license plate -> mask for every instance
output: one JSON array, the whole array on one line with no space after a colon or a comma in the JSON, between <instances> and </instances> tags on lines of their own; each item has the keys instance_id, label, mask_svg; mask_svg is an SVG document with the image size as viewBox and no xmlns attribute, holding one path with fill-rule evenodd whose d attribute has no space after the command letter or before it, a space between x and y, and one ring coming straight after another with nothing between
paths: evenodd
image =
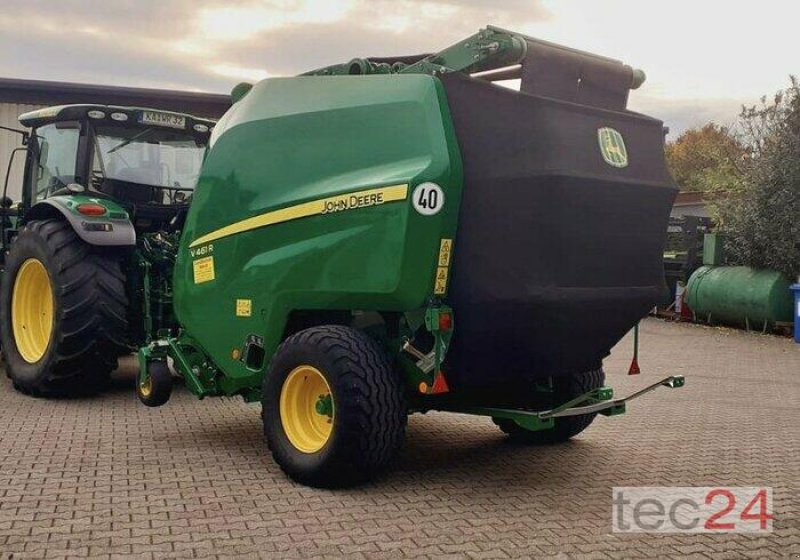
<instances>
[{"instance_id":1,"label":"license plate","mask_svg":"<svg viewBox=\"0 0 800 560\"><path fill-rule=\"evenodd\" d=\"M139 122L143 124L159 126L164 126L174 128L184 129L186 125L186 120L184 116L176 115L171 113L167 113L152 111L143 111L140 116Z\"/></svg>"}]
</instances>

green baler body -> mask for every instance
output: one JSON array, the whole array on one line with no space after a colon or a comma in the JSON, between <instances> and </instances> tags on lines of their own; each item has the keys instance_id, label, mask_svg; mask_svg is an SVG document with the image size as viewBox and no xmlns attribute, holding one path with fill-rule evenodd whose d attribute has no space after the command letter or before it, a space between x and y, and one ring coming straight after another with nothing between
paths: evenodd
<instances>
[{"instance_id":1,"label":"green baler body","mask_svg":"<svg viewBox=\"0 0 800 560\"><path fill-rule=\"evenodd\" d=\"M454 238L462 183L461 162L441 82L428 75L381 75L359 77L305 77L265 80L254 87L217 125L186 223L174 273L175 311L183 328L226 375L234 387L257 387L264 372L251 370L235 354L252 334L263 338L264 353L269 359L282 339L289 314L302 310L359 310L404 311L422 308L433 294L441 239ZM410 202L413 187L428 180L442 186L447 202L436 216L424 216L414 211Z\"/></svg>"},{"instance_id":2,"label":"green baler body","mask_svg":"<svg viewBox=\"0 0 800 560\"><path fill-rule=\"evenodd\" d=\"M687 303L698 317L721 323L758 328L774 326L775 322L788 322L792 320L792 298L789 288L791 281L780 273L772 270L759 270L742 266L723 267L703 266L694 272L688 281L687 290Z\"/></svg>"},{"instance_id":3,"label":"green baler body","mask_svg":"<svg viewBox=\"0 0 800 560\"><path fill-rule=\"evenodd\" d=\"M627 110L628 91L639 83L633 69L616 61L488 28L475 37L412 65L361 62L378 73L347 75L354 65L342 65L300 77L269 79L238 91L235 103L215 127L192 204L184 225L174 273L174 309L182 331L176 338L156 340L142 351L142 362L165 358L165 346L197 395L241 394L254 400L277 346L289 333L320 324L343 323L369 332L404 368L407 389L426 394L439 370L444 373L453 396L483 405L489 402L529 407L529 387L551 378L597 369L613 345L660 299L664 287L662 257L667 218L676 190L663 159L663 122ZM523 66L518 93L470 75L472 63L512 52ZM442 200L433 213L418 192L433 192ZM444 309L454 313L442 330L432 317Z\"/></svg>"}]
</instances>

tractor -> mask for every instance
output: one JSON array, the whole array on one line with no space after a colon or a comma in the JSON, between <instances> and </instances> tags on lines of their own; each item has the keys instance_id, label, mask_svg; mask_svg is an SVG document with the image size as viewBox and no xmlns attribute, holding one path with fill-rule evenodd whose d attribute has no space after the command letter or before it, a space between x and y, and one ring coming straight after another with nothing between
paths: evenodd
<instances>
[{"instance_id":1,"label":"tractor","mask_svg":"<svg viewBox=\"0 0 800 560\"><path fill-rule=\"evenodd\" d=\"M129 354L153 338L160 329L177 329L172 309L172 262L214 121L153 109L96 105L68 105L37 110L20 116L20 122L31 131L21 131L25 164L21 200L15 204L8 198L8 174L2 200L2 281L0 285L0 335L7 373L17 390L37 397L92 392L104 386L121 355Z\"/></svg>"},{"instance_id":2,"label":"tractor","mask_svg":"<svg viewBox=\"0 0 800 560\"><path fill-rule=\"evenodd\" d=\"M340 487L364 482L388 467L402 444L409 414L441 411L490 417L512 440L533 444L562 443L586 429L598 415L624 414L628 401L662 386L681 387L682 376L666 377L624 398L606 386L602 363L612 347L664 296L663 252L668 218L677 189L665 165L663 122L627 109L629 92L644 83L644 73L618 61L489 26L437 54L358 59L296 75L233 88L232 106L207 135L210 124L185 118L185 127L153 126L100 146L99 154L122 153L129 144L179 137L198 158L208 142L194 191L176 166L158 180L144 179L131 156L125 176L112 175L108 158L94 165L98 135L90 113L72 126L91 130L75 142L81 169L52 185L40 162L42 149L29 150L28 199L7 258L2 293L3 341L16 385L33 393L105 377L117 355L139 343L136 394L146 406L168 403L176 375L197 398L237 396L261 404L265 439L275 461L290 478L313 487ZM41 137L44 122L61 131L52 114L22 118ZM104 123L113 126L114 110L102 111ZM495 82L518 79L518 91Z\"/></svg>"}]
</instances>

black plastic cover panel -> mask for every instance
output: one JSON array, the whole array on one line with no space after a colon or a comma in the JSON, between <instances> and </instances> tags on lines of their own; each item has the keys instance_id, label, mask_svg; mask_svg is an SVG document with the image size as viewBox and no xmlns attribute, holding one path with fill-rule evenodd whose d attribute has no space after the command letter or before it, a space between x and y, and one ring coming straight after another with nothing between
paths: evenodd
<instances>
[{"instance_id":1,"label":"black plastic cover panel","mask_svg":"<svg viewBox=\"0 0 800 560\"><path fill-rule=\"evenodd\" d=\"M677 190L664 162L662 122L627 111L615 112L517 92L457 74L442 76L463 160L464 184L448 302L455 308L456 327L453 343L445 368L453 390L514 390L536 379L585 371L598 367L613 345L664 295L665 287L662 259L669 213ZM598 130L610 127L622 136L627 152L627 167L609 165L601 153Z\"/></svg>"}]
</instances>

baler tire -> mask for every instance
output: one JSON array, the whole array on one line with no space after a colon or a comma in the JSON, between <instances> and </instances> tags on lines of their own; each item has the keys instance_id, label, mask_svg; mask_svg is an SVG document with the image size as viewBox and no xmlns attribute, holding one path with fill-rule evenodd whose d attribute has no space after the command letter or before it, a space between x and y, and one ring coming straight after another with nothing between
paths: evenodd
<instances>
[{"instance_id":1,"label":"baler tire","mask_svg":"<svg viewBox=\"0 0 800 560\"><path fill-rule=\"evenodd\" d=\"M173 386L172 374L169 369L168 365L162 361L151 361L147 363L148 375L147 382L142 383L137 375L136 390L137 396L142 403L149 407L159 407L166 403L170 398Z\"/></svg>"},{"instance_id":2,"label":"baler tire","mask_svg":"<svg viewBox=\"0 0 800 560\"><path fill-rule=\"evenodd\" d=\"M128 305L124 276L119 259L82 241L67 222L59 219L31 220L18 234L9 250L0 288L0 339L5 357L7 373L18 391L35 397L54 397L68 395L94 393L108 383L110 373L117 367L117 357L126 344L128 329L127 309ZM14 331L14 314L12 306L17 278L21 269L28 262L45 271L45 277L38 273L40 281L49 283L52 321L48 333L32 346L24 346L27 360L21 353ZM18 318L18 328L26 328L24 319Z\"/></svg>"},{"instance_id":3,"label":"baler tire","mask_svg":"<svg viewBox=\"0 0 800 560\"><path fill-rule=\"evenodd\" d=\"M588 428L598 414L594 413L582 415L554 418L554 425L552 429L536 431L527 430L509 419L493 418L493 422L514 442L532 445L550 445L564 442ZM602 368L583 373L554 379L554 390L551 406L556 406L585 393L603 386L606 377Z\"/></svg>"},{"instance_id":4,"label":"baler tire","mask_svg":"<svg viewBox=\"0 0 800 560\"><path fill-rule=\"evenodd\" d=\"M262 417L266 442L277 464L293 480L310 486L330 488L351 486L368 480L389 466L403 442L407 421L407 410L403 383L388 357L377 342L359 330L343 326L319 326L300 331L285 340L274 355L263 385ZM291 442L281 414L282 395L292 383L287 382L298 370L309 371L311 376L323 375L325 387L330 391L331 401L330 427L316 450L312 447L304 451Z\"/></svg>"}]
</instances>

